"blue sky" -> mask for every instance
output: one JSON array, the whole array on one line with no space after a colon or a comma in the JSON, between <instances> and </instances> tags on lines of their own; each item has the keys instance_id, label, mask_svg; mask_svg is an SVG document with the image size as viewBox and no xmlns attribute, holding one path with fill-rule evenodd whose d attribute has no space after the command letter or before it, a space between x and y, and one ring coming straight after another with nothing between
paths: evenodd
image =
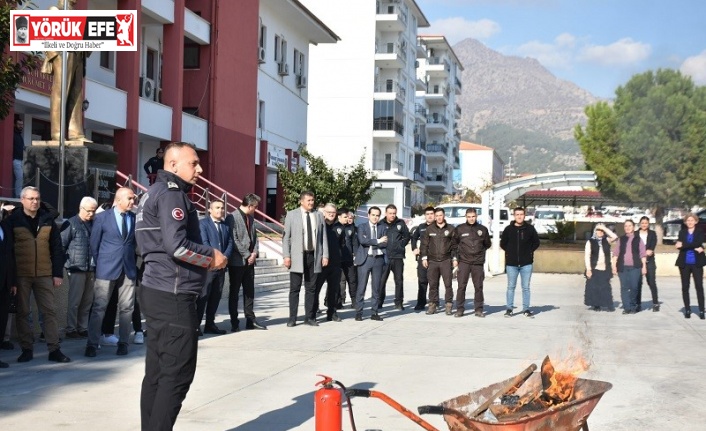
<instances>
[{"instance_id":1,"label":"blue sky","mask_svg":"<svg viewBox=\"0 0 706 431\"><path fill-rule=\"evenodd\" d=\"M691 76L698 85L706 85L706 1L702 0L416 0L431 24L430 28L419 29L421 34L444 34L452 45L468 37L478 39L490 48L507 55L535 58L557 77L573 82L599 97L612 98L617 87L627 82L634 74L659 68L673 68Z\"/></svg>"}]
</instances>

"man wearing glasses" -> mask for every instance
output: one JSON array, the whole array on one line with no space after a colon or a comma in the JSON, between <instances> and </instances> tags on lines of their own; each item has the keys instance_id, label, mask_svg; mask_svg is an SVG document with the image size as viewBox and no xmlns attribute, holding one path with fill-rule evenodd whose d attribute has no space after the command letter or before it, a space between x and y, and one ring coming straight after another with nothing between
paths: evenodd
<instances>
[{"instance_id":1,"label":"man wearing glasses","mask_svg":"<svg viewBox=\"0 0 706 431\"><path fill-rule=\"evenodd\" d=\"M88 338L88 319L93 299L95 275L95 263L91 257L90 242L90 235L96 210L98 205L96 200L90 196L82 197L78 214L65 221L61 230L61 239L66 261L64 266L67 270L69 278L68 306L67 315L66 338L71 339Z\"/></svg>"},{"instance_id":2,"label":"man wearing glasses","mask_svg":"<svg viewBox=\"0 0 706 431\"><path fill-rule=\"evenodd\" d=\"M147 175L149 180L149 184L151 185L155 182L157 171L164 168L164 149L159 147L156 151L156 155L152 157L145 163L143 167Z\"/></svg>"}]
</instances>

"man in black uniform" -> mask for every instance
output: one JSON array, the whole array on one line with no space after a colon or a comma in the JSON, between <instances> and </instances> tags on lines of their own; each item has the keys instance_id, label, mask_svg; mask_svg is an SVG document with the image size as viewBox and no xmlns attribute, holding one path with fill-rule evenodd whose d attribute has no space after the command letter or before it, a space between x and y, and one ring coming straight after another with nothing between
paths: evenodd
<instances>
[{"instance_id":1,"label":"man in black uniform","mask_svg":"<svg viewBox=\"0 0 706 431\"><path fill-rule=\"evenodd\" d=\"M395 286L394 306L396 310L404 310L403 303L404 290L403 281L405 249L410 240L409 231L405 222L397 217L397 207L393 204L389 204L386 208L383 223L386 226L388 239L387 246L388 263L382 278L382 289L379 300L379 308L382 308L385 297L386 284L391 271L393 273Z\"/></svg>"},{"instance_id":2,"label":"man in black uniform","mask_svg":"<svg viewBox=\"0 0 706 431\"><path fill-rule=\"evenodd\" d=\"M358 247L357 232L354 224L349 223L350 217L350 210L341 208L338 212L338 221L335 225L336 229L341 229L345 238L343 246L341 249L341 275L339 303L337 309L343 308L346 296L346 282L348 285L348 289L352 304L351 308L355 308L355 302L357 287L357 269L354 263L355 252Z\"/></svg>"},{"instance_id":3,"label":"man in black uniform","mask_svg":"<svg viewBox=\"0 0 706 431\"><path fill-rule=\"evenodd\" d=\"M434 222L434 207L429 206L424 209L424 214L425 222L419 225L411 235L410 246L417 262L418 290L417 304L415 305L414 310L419 311L423 311L427 303L427 289L428 285L427 270L419 256L420 250L418 247L418 243L425 233L427 228Z\"/></svg>"},{"instance_id":4,"label":"man in black uniform","mask_svg":"<svg viewBox=\"0 0 706 431\"><path fill-rule=\"evenodd\" d=\"M148 177L150 185L154 184L156 179L156 175L158 171L164 168L164 157L165 149L159 147L156 151L156 155L152 157L145 163L143 167Z\"/></svg>"},{"instance_id":5,"label":"man in black uniform","mask_svg":"<svg viewBox=\"0 0 706 431\"><path fill-rule=\"evenodd\" d=\"M343 229L337 226L336 218L337 214L336 206L331 203L327 203L323 208L329 253L329 262L327 266L322 268L322 272L316 277L316 292L313 309L309 317L310 320L316 320L316 311L319 307L319 302L320 292L325 281L327 285L325 305L327 306L327 321L333 321L340 322L341 319L336 312L336 307L339 302L341 271L341 250L345 241Z\"/></svg>"},{"instance_id":6,"label":"man in black uniform","mask_svg":"<svg viewBox=\"0 0 706 431\"><path fill-rule=\"evenodd\" d=\"M470 274L475 289L474 298L475 317L484 317L483 311L484 303L483 284L485 276L484 271L486 252L492 245L488 229L477 222L477 213L474 208L470 208L466 210L466 223L460 225L454 230L453 239L457 247L458 261L458 284L456 304L457 309L455 317L463 317L465 309L465 294Z\"/></svg>"},{"instance_id":7,"label":"man in black uniform","mask_svg":"<svg viewBox=\"0 0 706 431\"><path fill-rule=\"evenodd\" d=\"M147 322L148 334L145 373L140 401L142 431L171 430L194 377L197 359L198 325L196 313L196 304L206 280L207 270L218 270L225 267L228 259L216 249L202 245L197 211L186 193L197 180L202 170L193 145L179 142L169 144L165 150L165 169L158 172L156 182L140 200L136 221L136 238L145 266L140 293L140 303Z\"/></svg>"},{"instance_id":8,"label":"man in black uniform","mask_svg":"<svg viewBox=\"0 0 706 431\"><path fill-rule=\"evenodd\" d=\"M439 281L442 276L445 286L445 309L446 315L452 315L453 296L452 283L452 265L457 268L456 248L452 239L454 228L445 221L445 212L443 208L437 207L434 211L435 222L429 226L421 239L420 252L422 263L428 270L429 288L429 306L425 314L435 314L437 309L437 303L439 299Z\"/></svg>"}]
</instances>

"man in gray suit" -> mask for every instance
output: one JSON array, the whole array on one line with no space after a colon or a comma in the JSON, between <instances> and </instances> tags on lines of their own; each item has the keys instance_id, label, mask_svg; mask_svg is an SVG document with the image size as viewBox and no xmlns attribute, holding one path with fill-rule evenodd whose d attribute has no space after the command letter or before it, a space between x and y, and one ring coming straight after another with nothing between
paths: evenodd
<instances>
[{"instance_id":1,"label":"man in gray suit","mask_svg":"<svg viewBox=\"0 0 706 431\"><path fill-rule=\"evenodd\" d=\"M290 270L289 319L287 327L296 327L296 323L302 280L305 284L305 324L312 326L319 326L315 319L309 319L313 314L316 277L328 263L329 254L326 230L322 214L314 209L314 194L308 190L300 194L300 207L288 212L285 219L285 228L282 242L283 248L284 265Z\"/></svg>"}]
</instances>

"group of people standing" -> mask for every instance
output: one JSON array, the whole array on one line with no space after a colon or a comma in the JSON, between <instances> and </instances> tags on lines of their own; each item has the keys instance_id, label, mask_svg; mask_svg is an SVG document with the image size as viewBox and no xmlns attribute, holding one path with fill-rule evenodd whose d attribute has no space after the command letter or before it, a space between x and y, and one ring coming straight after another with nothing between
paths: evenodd
<instances>
[{"instance_id":1,"label":"group of people standing","mask_svg":"<svg viewBox=\"0 0 706 431\"><path fill-rule=\"evenodd\" d=\"M652 300L652 312L660 312L660 305L656 280L656 269L655 250L657 243L657 235L650 227L649 217L643 216L639 222L639 229L635 231L635 223L631 220L626 220L623 225L624 235L619 237L604 224L600 223L595 226L592 237L586 242L584 257L586 282L584 303L595 311L605 310L614 311L614 305L610 280L615 275L619 278L623 314L634 314L641 311L643 276L650 289ZM696 228L698 217L694 214L688 214L684 219L684 226L680 232L675 246L679 253L675 264L679 269L681 279L685 318L691 318L690 290L690 278L693 277L698 303L700 320L706 319L704 308L703 267L706 263L703 246L704 240L704 232Z\"/></svg>"}]
</instances>

